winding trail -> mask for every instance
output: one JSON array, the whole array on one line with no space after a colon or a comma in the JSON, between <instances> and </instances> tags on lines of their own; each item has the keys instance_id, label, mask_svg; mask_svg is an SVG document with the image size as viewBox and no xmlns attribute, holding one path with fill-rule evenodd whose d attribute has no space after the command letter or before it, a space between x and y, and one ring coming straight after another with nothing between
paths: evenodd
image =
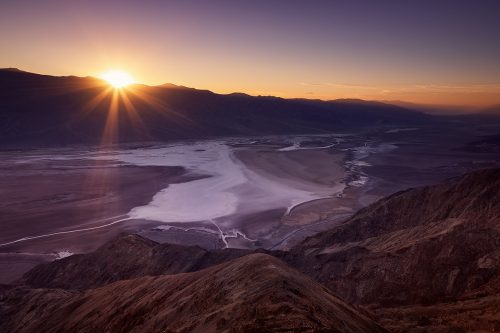
<instances>
[{"instance_id":1,"label":"winding trail","mask_svg":"<svg viewBox=\"0 0 500 333\"><path fill-rule=\"evenodd\" d=\"M126 221L131 219L126 215L122 215L100 220L104 221L125 216L128 217L102 225L98 226L72 230L67 231L63 231L46 234L31 236L24 237L16 240L0 244L0 247L12 244L30 240L49 237L57 235L74 233L79 232L94 230L103 228Z\"/></svg>"}]
</instances>

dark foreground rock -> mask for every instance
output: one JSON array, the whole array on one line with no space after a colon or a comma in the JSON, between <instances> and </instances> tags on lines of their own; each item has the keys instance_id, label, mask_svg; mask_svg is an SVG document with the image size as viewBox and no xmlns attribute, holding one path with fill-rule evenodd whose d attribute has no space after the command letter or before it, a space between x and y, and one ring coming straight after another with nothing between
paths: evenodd
<instances>
[{"instance_id":1,"label":"dark foreground rock","mask_svg":"<svg viewBox=\"0 0 500 333\"><path fill-rule=\"evenodd\" d=\"M6 291L1 302L0 329L4 332L295 332L387 332L361 311L340 300L331 291L272 256L261 254L252 254L193 273L138 278L111 283L103 287L82 292L66 291L59 289L34 289L19 287Z\"/></svg>"}]
</instances>

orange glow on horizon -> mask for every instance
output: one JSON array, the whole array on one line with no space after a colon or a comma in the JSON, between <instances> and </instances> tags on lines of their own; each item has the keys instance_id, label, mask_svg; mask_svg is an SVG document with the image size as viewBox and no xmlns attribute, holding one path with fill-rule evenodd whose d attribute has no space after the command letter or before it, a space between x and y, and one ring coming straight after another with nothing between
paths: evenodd
<instances>
[{"instance_id":1,"label":"orange glow on horizon","mask_svg":"<svg viewBox=\"0 0 500 333\"><path fill-rule=\"evenodd\" d=\"M122 70L108 70L100 75L100 77L106 81L112 86L117 89L120 89L125 87L136 82L135 81L134 79L131 75L126 72Z\"/></svg>"}]
</instances>

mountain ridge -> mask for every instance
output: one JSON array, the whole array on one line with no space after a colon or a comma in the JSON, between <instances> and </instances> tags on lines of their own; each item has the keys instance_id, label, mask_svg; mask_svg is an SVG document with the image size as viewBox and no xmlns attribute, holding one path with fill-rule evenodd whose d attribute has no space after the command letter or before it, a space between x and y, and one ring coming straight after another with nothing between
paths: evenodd
<instances>
[{"instance_id":1,"label":"mountain ridge","mask_svg":"<svg viewBox=\"0 0 500 333\"><path fill-rule=\"evenodd\" d=\"M358 102L285 99L271 96L252 96L244 94L217 94L210 91L171 85L150 86L142 85L133 85L120 91L111 89L107 83L99 79L69 76L59 77L23 72L0 70L0 138L3 144L19 144L61 145L74 143L95 144L107 144L125 142L156 141L278 134L300 134L325 133L383 126L424 125L436 122L433 117L407 109L377 102Z\"/></svg>"},{"instance_id":2,"label":"mountain ridge","mask_svg":"<svg viewBox=\"0 0 500 333\"><path fill-rule=\"evenodd\" d=\"M340 300L324 287L308 277L291 268L276 258L265 254L252 254L195 272L173 275L149 276L115 282L96 289L91 289L82 293L53 290L15 288L8 291L2 306L0 329L7 329L13 332L91 332L98 331L121 332L304 332L336 332L340 333L387 332L364 314Z\"/></svg>"},{"instance_id":3,"label":"mountain ridge","mask_svg":"<svg viewBox=\"0 0 500 333\"><path fill-rule=\"evenodd\" d=\"M484 284L500 272L500 265L484 266L479 262L500 256L498 250L500 239L500 169L486 169L453 178L442 184L408 190L393 194L361 210L341 225L306 239L291 251L306 253L307 260L324 269L310 273L347 300L365 304L382 302L385 306L402 304L431 303L441 299L459 297L467 292ZM328 265L335 265L335 271L327 269ZM357 280L357 285L351 284L349 280ZM425 266L426 270L418 269Z\"/></svg>"}]
</instances>

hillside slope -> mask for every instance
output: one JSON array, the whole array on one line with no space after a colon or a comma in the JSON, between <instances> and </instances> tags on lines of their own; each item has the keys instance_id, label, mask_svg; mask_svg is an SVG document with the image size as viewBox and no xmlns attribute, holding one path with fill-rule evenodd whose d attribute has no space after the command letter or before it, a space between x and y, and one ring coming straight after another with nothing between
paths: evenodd
<instances>
[{"instance_id":1,"label":"hillside slope","mask_svg":"<svg viewBox=\"0 0 500 333\"><path fill-rule=\"evenodd\" d=\"M117 282L81 293L57 290L15 288L9 291L0 304L0 331L5 332L186 332L338 332L360 333L387 332L365 315L338 299L327 289L308 277L289 267L274 257L263 254L252 254L226 263L193 273L141 278Z\"/></svg>"},{"instance_id":2,"label":"hillside slope","mask_svg":"<svg viewBox=\"0 0 500 333\"><path fill-rule=\"evenodd\" d=\"M121 235L115 239L105 244L94 252L86 254L78 254L49 263L39 265L25 274L21 282L36 288L59 288L75 290L83 290L102 286L108 283L150 275L158 275L173 274L196 271L208 267L251 253L249 250L229 249L209 251L195 246L183 246L171 244L160 244L137 235Z\"/></svg>"},{"instance_id":3,"label":"hillside slope","mask_svg":"<svg viewBox=\"0 0 500 333\"><path fill-rule=\"evenodd\" d=\"M449 298L453 299L482 286L500 274L500 168L474 172L448 181L442 184L414 189L394 194L363 209L343 224L330 230L308 238L291 251L298 256L295 265L325 284L344 298L355 303L391 305L422 303L426 304Z\"/></svg>"}]
</instances>

